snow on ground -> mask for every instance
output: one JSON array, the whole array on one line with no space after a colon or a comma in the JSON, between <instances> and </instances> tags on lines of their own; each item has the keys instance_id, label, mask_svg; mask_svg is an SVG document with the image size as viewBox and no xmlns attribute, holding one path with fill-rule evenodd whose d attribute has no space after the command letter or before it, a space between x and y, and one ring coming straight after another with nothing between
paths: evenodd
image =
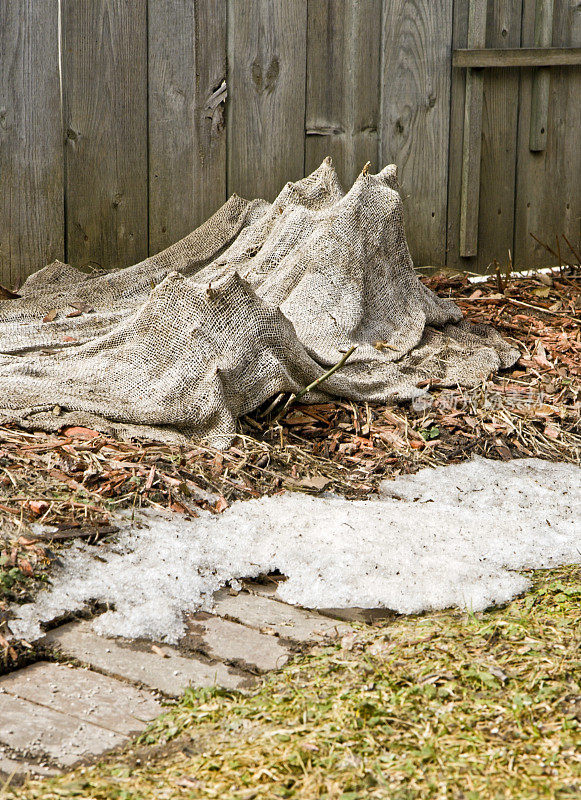
<instances>
[{"instance_id":1,"label":"snow on ground","mask_svg":"<svg viewBox=\"0 0 581 800\"><path fill-rule=\"evenodd\" d=\"M40 623L79 609L93 599L111 607L92 623L101 634L151 638L175 643L184 631L182 613L200 608L210 610L214 591L229 581L278 569L289 578L278 590L282 600L309 607L386 607L406 614L455 606L475 610L507 601L528 587L527 579L514 570L576 562L581 559L579 467L532 459L501 462L477 458L461 464L428 470L382 483L379 500L353 501L330 495L315 497L294 493L235 503L219 517L204 513L190 522L179 516L143 515L139 527L127 524L114 545L94 547L79 542L63 556L63 566L54 574L51 588L40 593L35 603L13 608L17 617L9 623L14 633L31 641L41 635Z\"/></svg>"}]
</instances>

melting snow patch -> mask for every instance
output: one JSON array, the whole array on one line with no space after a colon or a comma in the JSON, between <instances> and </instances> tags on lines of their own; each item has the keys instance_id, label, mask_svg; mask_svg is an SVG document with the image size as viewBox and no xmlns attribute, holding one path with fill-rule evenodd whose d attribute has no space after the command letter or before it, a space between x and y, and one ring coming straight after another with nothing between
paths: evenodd
<instances>
[{"instance_id":1,"label":"melting snow patch","mask_svg":"<svg viewBox=\"0 0 581 800\"><path fill-rule=\"evenodd\" d=\"M527 579L514 570L577 562L581 554L579 467L531 459L502 462L476 458L462 464L423 471L382 483L379 500L351 501L332 495L313 497L294 493L237 503L217 517L205 512L191 522L174 515L143 515L139 527L126 526L115 545L98 548L79 543L66 553L50 589L40 593L35 603L13 608L18 617L9 623L14 633L30 640L41 635L40 623L77 610L93 599L112 608L94 621L94 628L102 634L151 638L174 642L184 633L183 612L211 608L213 592L228 581L278 569L289 578L278 588L281 600L309 607L386 607L406 614L455 606L475 610L509 600L528 586Z\"/></svg>"}]
</instances>

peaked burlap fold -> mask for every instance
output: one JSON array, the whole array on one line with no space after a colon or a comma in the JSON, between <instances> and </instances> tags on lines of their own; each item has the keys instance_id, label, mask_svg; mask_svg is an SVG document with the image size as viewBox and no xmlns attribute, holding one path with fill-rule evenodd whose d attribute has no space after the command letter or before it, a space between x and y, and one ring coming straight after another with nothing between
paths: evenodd
<instances>
[{"instance_id":1,"label":"peaked burlap fold","mask_svg":"<svg viewBox=\"0 0 581 800\"><path fill-rule=\"evenodd\" d=\"M361 174L347 194L340 186L329 158L313 174L295 183L288 183L272 204L259 200L249 202L234 196L202 226L170 248L132 267L92 276L58 261L30 276L19 291L21 299L0 301L0 421L15 420L26 426L52 430L78 423L109 432L176 441L195 435L223 448L235 434L237 419L280 392L297 392L338 362L349 347L358 346L346 364L305 400L314 401L330 395L366 401L406 400L425 393L425 381L472 387L496 370L512 365L520 354L489 327L468 324L453 301L438 297L419 282L407 246L395 167L389 166L376 175Z\"/></svg>"}]
</instances>

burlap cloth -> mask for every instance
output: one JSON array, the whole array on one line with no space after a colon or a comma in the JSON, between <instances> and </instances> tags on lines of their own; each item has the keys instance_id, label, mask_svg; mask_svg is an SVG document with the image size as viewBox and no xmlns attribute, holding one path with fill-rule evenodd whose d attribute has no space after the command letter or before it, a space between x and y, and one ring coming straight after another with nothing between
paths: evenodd
<instances>
[{"instance_id":1,"label":"burlap cloth","mask_svg":"<svg viewBox=\"0 0 581 800\"><path fill-rule=\"evenodd\" d=\"M489 327L469 324L453 301L437 296L418 281L407 246L395 167L389 166L376 175L361 174L348 193L343 192L329 158L310 177L286 185L272 204L259 200L250 202L234 196L203 225L170 248L131 267L92 275L57 261L30 276L18 292L22 298L0 301L0 421L14 420L25 426L53 430L74 423L114 433L182 441L195 436L223 448L236 432L236 420L280 392L297 392L338 362L349 347L358 346L348 362L304 401L336 396L362 401L409 400L425 392L426 381L473 387L497 369L511 366L520 354Z\"/></svg>"}]
</instances>

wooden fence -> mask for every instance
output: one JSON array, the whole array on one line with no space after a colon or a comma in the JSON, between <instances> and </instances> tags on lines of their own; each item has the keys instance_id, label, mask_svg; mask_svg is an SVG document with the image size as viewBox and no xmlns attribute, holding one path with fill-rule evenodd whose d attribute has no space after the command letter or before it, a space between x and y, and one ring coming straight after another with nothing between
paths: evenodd
<instances>
[{"instance_id":1,"label":"wooden fence","mask_svg":"<svg viewBox=\"0 0 581 800\"><path fill-rule=\"evenodd\" d=\"M25 276L56 257L77 265L124 266L166 247L200 224L233 192L272 199L285 182L309 172L329 153L347 185L369 159L373 169L388 162L398 163L407 212L406 228L417 265L447 265L481 271L495 258L505 262L509 249L518 266L533 266L556 261L529 234L553 244L557 234L565 234L574 246L579 245L581 213L581 3L577 0L0 0L0 282L16 287Z\"/></svg>"}]
</instances>

